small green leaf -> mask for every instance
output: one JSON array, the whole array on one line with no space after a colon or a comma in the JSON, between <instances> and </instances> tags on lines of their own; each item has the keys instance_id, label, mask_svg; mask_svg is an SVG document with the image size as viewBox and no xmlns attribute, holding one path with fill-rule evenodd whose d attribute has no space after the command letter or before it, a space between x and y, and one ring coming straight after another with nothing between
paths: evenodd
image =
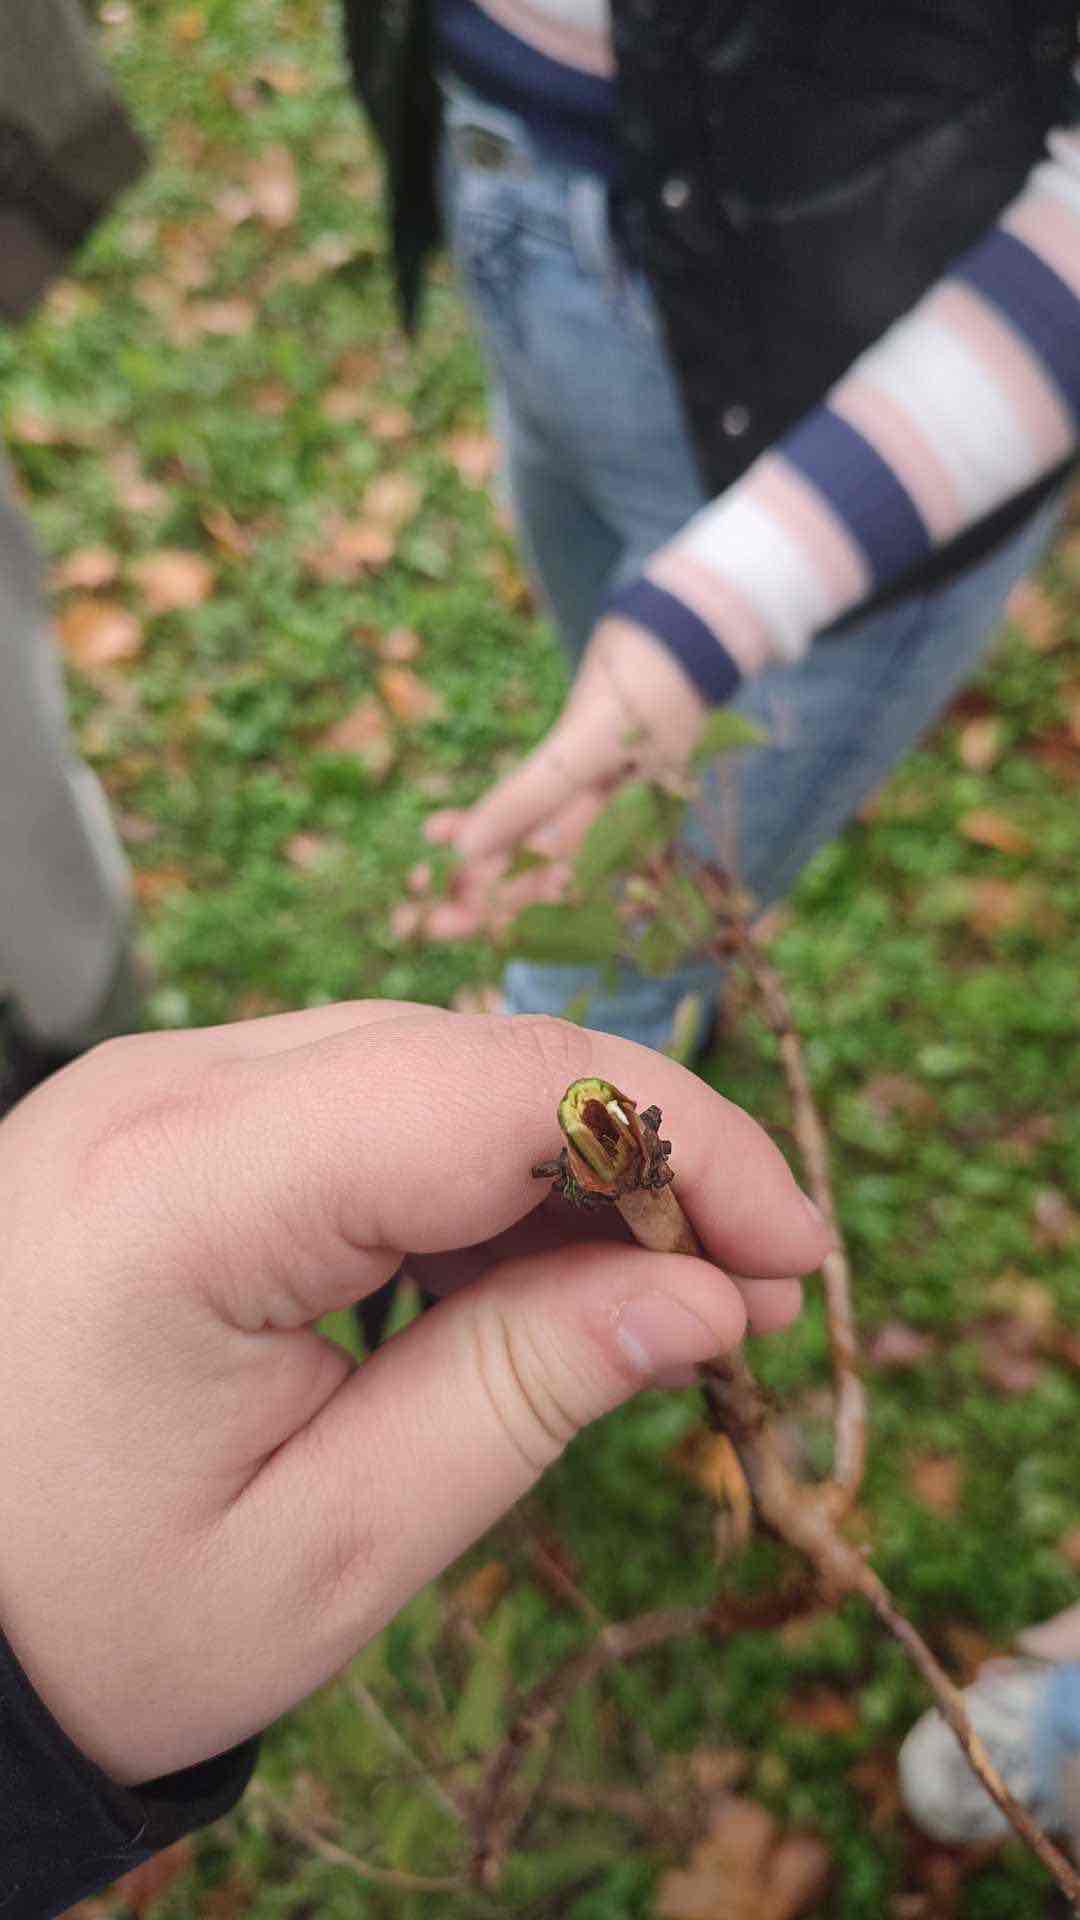
<instances>
[{"instance_id":1,"label":"small green leaf","mask_svg":"<svg viewBox=\"0 0 1080 1920\"><path fill-rule=\"evenodd\" d=\"M596 900L581 906L567 906L551 903L532 903L520 912L507 930L506 947L515 957L554 964L600 964L618 957L625 945L625 931L611 902Z\"/></svg>"},{"instance_id":2,"label":"small green leaf","mask_svg":"<svg viewBox=\"0 0 1080 1920\"><path fill-rule=\"evenodd\" d=\"M588 893L603 879L638 866L652 853L661 850L675 834L684 805L644 781L626 783L617 790L589 827L575 862L575 875L578 885Z\"/></svg>"},{"instance_id":3,"label":"small green leaf","mask_svg":"<svg viewBox=\"0 0 1080 1920\"><path fill-rule=\"evenodd\" d=\"M677 969L698 947L700 943L687 934L686 930L666 917L658 917L646 929L634 948L633 961L637 968L651 977L665 977Z\"/></svg>"},{"instance_id":4,"label":"small green leaf","mask_svg":"<svg viewBox=\"0 0 1080 1920\"><path fill-rule=\"evenodd\" d=\"M719 756L737 749L765 744L769 738L768 732L757 723L731 708L720 707L713 712L706 721L692 757L695 765L702 765Z\"/></svg>"}]
</instances>

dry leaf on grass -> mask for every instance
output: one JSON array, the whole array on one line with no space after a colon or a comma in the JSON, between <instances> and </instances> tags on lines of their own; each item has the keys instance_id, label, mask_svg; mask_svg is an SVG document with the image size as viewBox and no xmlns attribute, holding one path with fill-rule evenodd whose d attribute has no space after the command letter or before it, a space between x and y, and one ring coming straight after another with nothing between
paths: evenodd
<instances>
[{"instance_id":1,"label":"dry leaf on grass","mask_svg":"<svg viewBox=\"0 0 1080 1920\"><path fill-rule=\"evenodd\" d=\"M126 511L135 514L158 514L167 506L169 497L166 489L147 475L135 450L124 446L108 457L107 465L117 503Z\"/></svg>"},{"instance_id":2,"label":"dry leaf on grass","mask_svg":"<svg viewBox=\"0 0 1080 1920\"><path fill-rule=\"evenodd\" d=\"M957 746L958 755L964 767L973 772L987 772L994 766L1000 756L1003 744L1003 726L996 716L984 716L971 719L962 727L958 737Z\"/></svg>"},{"instance_id":3,"label":"dry leaf on grass","mask_svg":"<svg viewBox=\"0 0 1080 1920\"><path fill-rule=\"evenodd\" d=\"M963 836L976 844L1009 854L1023 854L1032 850L1031 836L1008 817L990 808L977 808L966 813L958 823L958 830Z\"/></svg>"},{"instance_id":4,"label":"dry leaf on grass","mask_svg":"<svg viewBox=\"0 0 1080 1920\"><path fill-rule=\"evenodd\" d=\"M292 225L298 214L300 202L300 183L296 163L290 150L286 146L278 145L267 149L253 159L247 170L248 189L255 214L268 228L282 230Z\"/></svg>"},{"instance_id":5,"label":"dry leaf on grass","mask_svg":"<svg viewBox=\"0 0 1080 1920\"><path fill-rule=\"evenodd\" d=\"M1023 926L1030 921L1038 900L1037 892L1027 882L1007 880L999 877L989 877L975 883L972 887L966 919L971 929L985 939L993 939L997 934Z\"/></svg>"},{"instance_id":6,"label":"dry leaf on grass","mask_svg":"<svg viewBox=\"0 0 1080 1920\"><path fill-rule=\"evenodd\" d=\"M510 1586L510 1571L503 1562L495 1559L486 1562L466 1576L453 1592L452 1604L456 1610L475 1622L487 1617Z\"/></svg>"},{"instance_id":7,"label":"dry leaf on grass","mask_svg":"<svg viewBox=\"0 0 1080 1920\"><path fill-rule=\"evenodd\" d=\"M387 714L380 702L371 696L366 696L320 737L316 744L321 751L354 755L359 759L372 780L379 781L387 775L394 763L395 749L389 727Z\"/></svg>"},{"instance_id":8,"label":"dry leaf on grass","mask_svg":"<svg viewBox=\"0 0 1080 1920\"><path fill-rule=\"evenodd\" d=\"M963 1465L956 1457L943 1455L925 1455L912 1460L908 1466L908 1479L912 1491L921 1503L942 1517L952 1517L959 1509L964 1475Z\"/></svg>"},{"instance_id":9,"label":"dry leaf on grass","mask_svg":"<svg viewBox=\"0 0 1080 1920\"><path fill-rule=\"evenodd\" d=\"M392 909L389 918L389 929L392 937L396 942L406 943L414 939L421 931L426 910L418 901L401 901Z\"/></svg>"},{"instance_id":10,"label":"dry leaf on grass","mask_svg":"<svg viewBox=\"0 0 1080 1920\"><path fill-rule=\"evenodd\" d=\"M441 717L444 711L444 703L441 695L407 666L387 666L378 673L378 685L384 699L396 719L404 726L421 725Z\"/></svg>"},{"instance_id":11,"label":"dry leaf on grass","mask_svg":"<svg viewBox=\"0 0 1080 1920\"><path fill-rule=\"evenodd\" d=\"M831 1689L821 1688L810 1693L794 1696L788 1703L784 1713L785 1722L822 1735L839 1736L856 1732L861 1724L857 1705L851 1698Z\"/></svg>"},{"instance_id":12,"label":"dry leaf on grass","mask_svg":"<svg viewBox=\"0 0 1080 1920\"><path fill-rule=\"evenodd\" d=\"M866 1345L866 1360L870 1367L885 1370L909 1370L922 1364L936 1352L935 1342L927 1335L899 1322L884 1324L872 1337Z\"/></svg>"},{"instance_id":13,"label":"dry leaf on grass","mask_svg":"<svg viewBox=\"0 0 1080 1920\"><path fill-rule=\"evenodd\" d=\"M54 566L50 576L50 586L56 591L80 590L87 592L97 591L112 584L119 574L119 558L113 551L101 545L75 550Z\"/></svg>"},{"instance_id":14,"label":"dry leaf on grass","mask_svg":"<svg viewBox=\"0 0 1080 1920\"><path fill-rule=\"evenodd\" d=\"M733 1796L720 1801L707 1836L695 1847L687 1868L665 1873L658 1886L656 1912L664 1920L794 1920L822 1897L830 1875L830 1859L825 1846L811 1835L785 1833L766 1810L753 1801Z\"/></svg>"},{"instance_id":15,"label":"dry leaf on grass","mask_svg":"<svg viewBox=\"0 0 1080 1920\"><path fill-rule=\"evenodd\" d=\"M144 637L141 624L131 612L117 601L81 599L71 603L59 616L58 629L62 648L69 659L77 666L85 670L112 665L135 658L141 651Z\"/></svg>"},{"instance_id":16,"label":"dry leaf on grass","mask_svg":"<svg viewBox=\"0 0 1080 1920\"><path fill-rule=\"evenodd\" d=\"M194 332L223 337L242 337L250 332L255 322L256 310L253 302L240 296L192 303L188 308L186 317Z\"/></svg>"},{"instance_id":17,"label":"dry leaf on grass","mask_svg":"<svg viewBox=\"0 0 1080 1920\"><path fill-rule=\"evenodd\" d=\"M160 549L133 563L131 576L151 617L202 605L211 595L215 581L215 571L209 560L197 552L181 549Z\"/></svg>"},{"instance_id":18,"label":"dry leaf on grass","mask_svg":"<svg viewBox=\"0 0 1080 1920\"><path fill-rule=\"evenodd\" d=\"M1056 1250L1066 1249L1080 1238L1080 1211L1073 1207L1064 1193L1057 1189L1048 1187L1038 1190L1033 1205L1033 1215L1038 1234L1043 1243Z\"/></svg>"},{"instance_id":19,"label":"dry leaf on grass","mask_svg":"<svg viewBox=\"0 0 1080 1920\"><path fill-rule=\"evenodd\" d=\"M412 629L405 627L398 627L393 629L378 641L378 651L383 659L391 663L402 664L410 662L418 657L422 650L423 643L419 635Z\"/></svg>"},{"instance_id":20,"label":"dry leaf on grass","mask_svg":"<svg viewBox=\"0 0 1080 1920\"><path fill-rule=\"evenodd\" d=\"M301 831L292 835L284 844L283 852L288 863L301 871L312 871L326 864L338 849L338 844L317 833Z\"/></svg>"},{"instance_id":21,"label":"dry leaf on grass","mask_svg":"<svg viewBox=\"0 0 1080 1920\"><path fill-rule=\"evenodd\" d=\"M320 409L326 419L335 424L353 423L364 417L370 404L368 398L360 391L350 385L337 385L327 390L320 403Z\"/></svg>"},{"instance_id":22,"label":"dry leaf on grass","mask_svg":"<svg viewBox=\"0 0 1080 1920\"><path fill-rule=\"evenodd\" d=\"M1051 597L1044 587L1034 580L1023 580L1013 590L1008 599L1006 613L1008 621L1019 629L1028 646L1039 654L1055 650L1066 638L1066 618L1064 606Z\"/></svg>"},{"instance_id":23,"label":"dry leaf on grass","mask_svg":"<svg viewBox=\"0 0 1080 1920\"><path fill-rule=\"evenodd\" d=\"M396 533L415 516L422 500L422 488L416 480L407 474L391 472L381 475L371 482L364 494L362 504L363 518Z\"/></svg>"},{"instance_id":24,"label":"dry leaf on grass","mask_svg":"<svg viewBox=\"0 0 1080 1920\"><path fill-rule=\"evenodd\" d=\"M323 546L309 550L304 557L306 567L313 576L325 584L346 584L356 581L366 573L379 571L393 559L395 548L394 536L384 526L370 520L352 521L331 520Z\"/></svg>"},{"instance_id":25,"label":"dry leaf on grass","mask_svg":"<svg viewBox=\"0 0 1080 1920\"><path fill-rule=\"evenodd\" d=\"M492 434L479 430L461 430L451 435L442 442L442 451L465 484L475 487L483 487L490 481L498 466L500 455L498 443Z\"/></svg>"},{"instance_id":26,"label":"dry leaf on grass","mask_svg":"<svg viewBox=\"0 0 1080 1920\"><path fill-rule=\"evenodd\" d=\"M191 877L187 870L177 865L153 869L145 868L135 870L133 877L134 892L140 905L150 907L156 906L172 896L190 891Z\"/></svg>"},{"instance_id":27,"label":"dry leaf on grass","mask_svg":"<svg viewBox=\"0 0 1080 1920\"><path fill-rule=\"evenodd\" d=\"M413 432L414 422L410 413L403 407L395 405L384 405L372 412L369 423L369 431L375 439L386 442L399 442L408 438Z\"/></svg>"}]
</instances>

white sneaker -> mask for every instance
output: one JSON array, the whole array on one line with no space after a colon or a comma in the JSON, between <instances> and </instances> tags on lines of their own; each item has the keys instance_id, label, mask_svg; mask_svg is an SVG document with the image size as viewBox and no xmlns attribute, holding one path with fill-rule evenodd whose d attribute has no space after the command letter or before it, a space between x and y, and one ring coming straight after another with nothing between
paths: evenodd
<instances>
[{"instance_id":1,"label":"white sneaker","mask_svg":"<svg viewBox=\"0 0 1080 1920\"><path fill-rule=\"evenodd\" d=\"M1067 1823L1057 1782L1045 1783L1037 1776L1040 1757L1039 1728L1054 1667L1038 1661L1001 1661L989 1663L974 1683L964 1690L964 1700L974 1728L1009 1789L1046 1831L1061 1832ZM996 1839L1010 1831L1008 1822L973 1773L956 1738L936 1708L923 1715L906 1738L899 1753L900 1786L904 1805L912 1820L931 1837L952 1846Z\"/></svg>"}]
</instances>

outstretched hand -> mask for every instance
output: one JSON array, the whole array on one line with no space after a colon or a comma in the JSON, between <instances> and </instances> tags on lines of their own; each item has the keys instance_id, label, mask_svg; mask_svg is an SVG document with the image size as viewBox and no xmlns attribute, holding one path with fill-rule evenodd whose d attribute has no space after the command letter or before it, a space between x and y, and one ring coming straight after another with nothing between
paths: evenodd
<instances>
[{"instance_id":1,"label":"outstretched hand","mask_svg":"<svg viewBox=\"0 0 1080 1920\"><path fill-rule=\"evenodd\" d=\"M668 1370L732 1348L745 1328L783 1325L798 1308L796 1276L821 1262L829 1238L777 1151L748 1117L672 1062L624 1041L544 1019L469 1018L390 1002L333 1007L213 1030L113 1041L52 1080L0 1126L0 1282L5 1316L0 1362L0 1619L32 1682L70 1737L121 1783L154 1778L224 1751L320 1685L518 1499L578 1430ZM675 1145L681 1195L710 1257L657 1256L540 1215L530 1167L555 1148L555 1104L571 1079L598 1072L662 1108ZM380 1287L408 1252L461 1287L360 1366L315 1331L319 1317Z\"/></svg>"},{"instance_id":2,"label":"outstretched hand","mask_svg":"<svg viewBox=\"0 0 1080 1920\"><path fill-rule=\"evenodd\" d=\"M696 744L708 709L671 652L641 627L613 617L597 626L560 718L538 747L469 809L437 812L427 823L429 841L452 848L463 862L453 898L432 908L427 930L440 939L466 937L484 925L496 927L530 898L559 898L566 873L562 858L570 854L614 783L636 772L647 776L684 767ZM523 844L547 856L553 865L546 873L505 879L509 855Z\"/></svg>"}]
</instances>

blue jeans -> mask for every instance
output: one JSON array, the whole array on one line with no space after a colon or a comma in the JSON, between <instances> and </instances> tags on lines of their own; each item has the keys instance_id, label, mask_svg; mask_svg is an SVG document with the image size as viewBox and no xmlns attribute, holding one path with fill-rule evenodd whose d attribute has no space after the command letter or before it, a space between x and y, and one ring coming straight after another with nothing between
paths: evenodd
<instances>
[{"instance_id":1,"label":"blue jeans","mask_svg":"<svg viewBox=\"0 0 1080 1920\"><path fill-rule=\"evenodd\" d=\"M478 325L493 387L493 411L505 452L505 480L521 543L574 665L613 586L636 574L706 501L649 286L624 260L610 225L607 187L599 177L566 170L538 151L521 120L449 84L442 188L454 259ZM708 844L763 906L786 892L812 854L839 831L972 674L992 639L1011 586L1038 561L1054 530L1060 504L1043 505L1002 547L944 587L915 593L817 640L803 662L771 669L742 688L733 704L766 727L770 743L725 765L693 822L692 837ZM708 1019L719 987L716 968L705 960L659 982L625 969L610 987L592 969L513 963L504 978L510 1012L558 1012L588 994L586 1024L665 1048L679 1004L691 993Z\"/></svg>"}]
</instances>

